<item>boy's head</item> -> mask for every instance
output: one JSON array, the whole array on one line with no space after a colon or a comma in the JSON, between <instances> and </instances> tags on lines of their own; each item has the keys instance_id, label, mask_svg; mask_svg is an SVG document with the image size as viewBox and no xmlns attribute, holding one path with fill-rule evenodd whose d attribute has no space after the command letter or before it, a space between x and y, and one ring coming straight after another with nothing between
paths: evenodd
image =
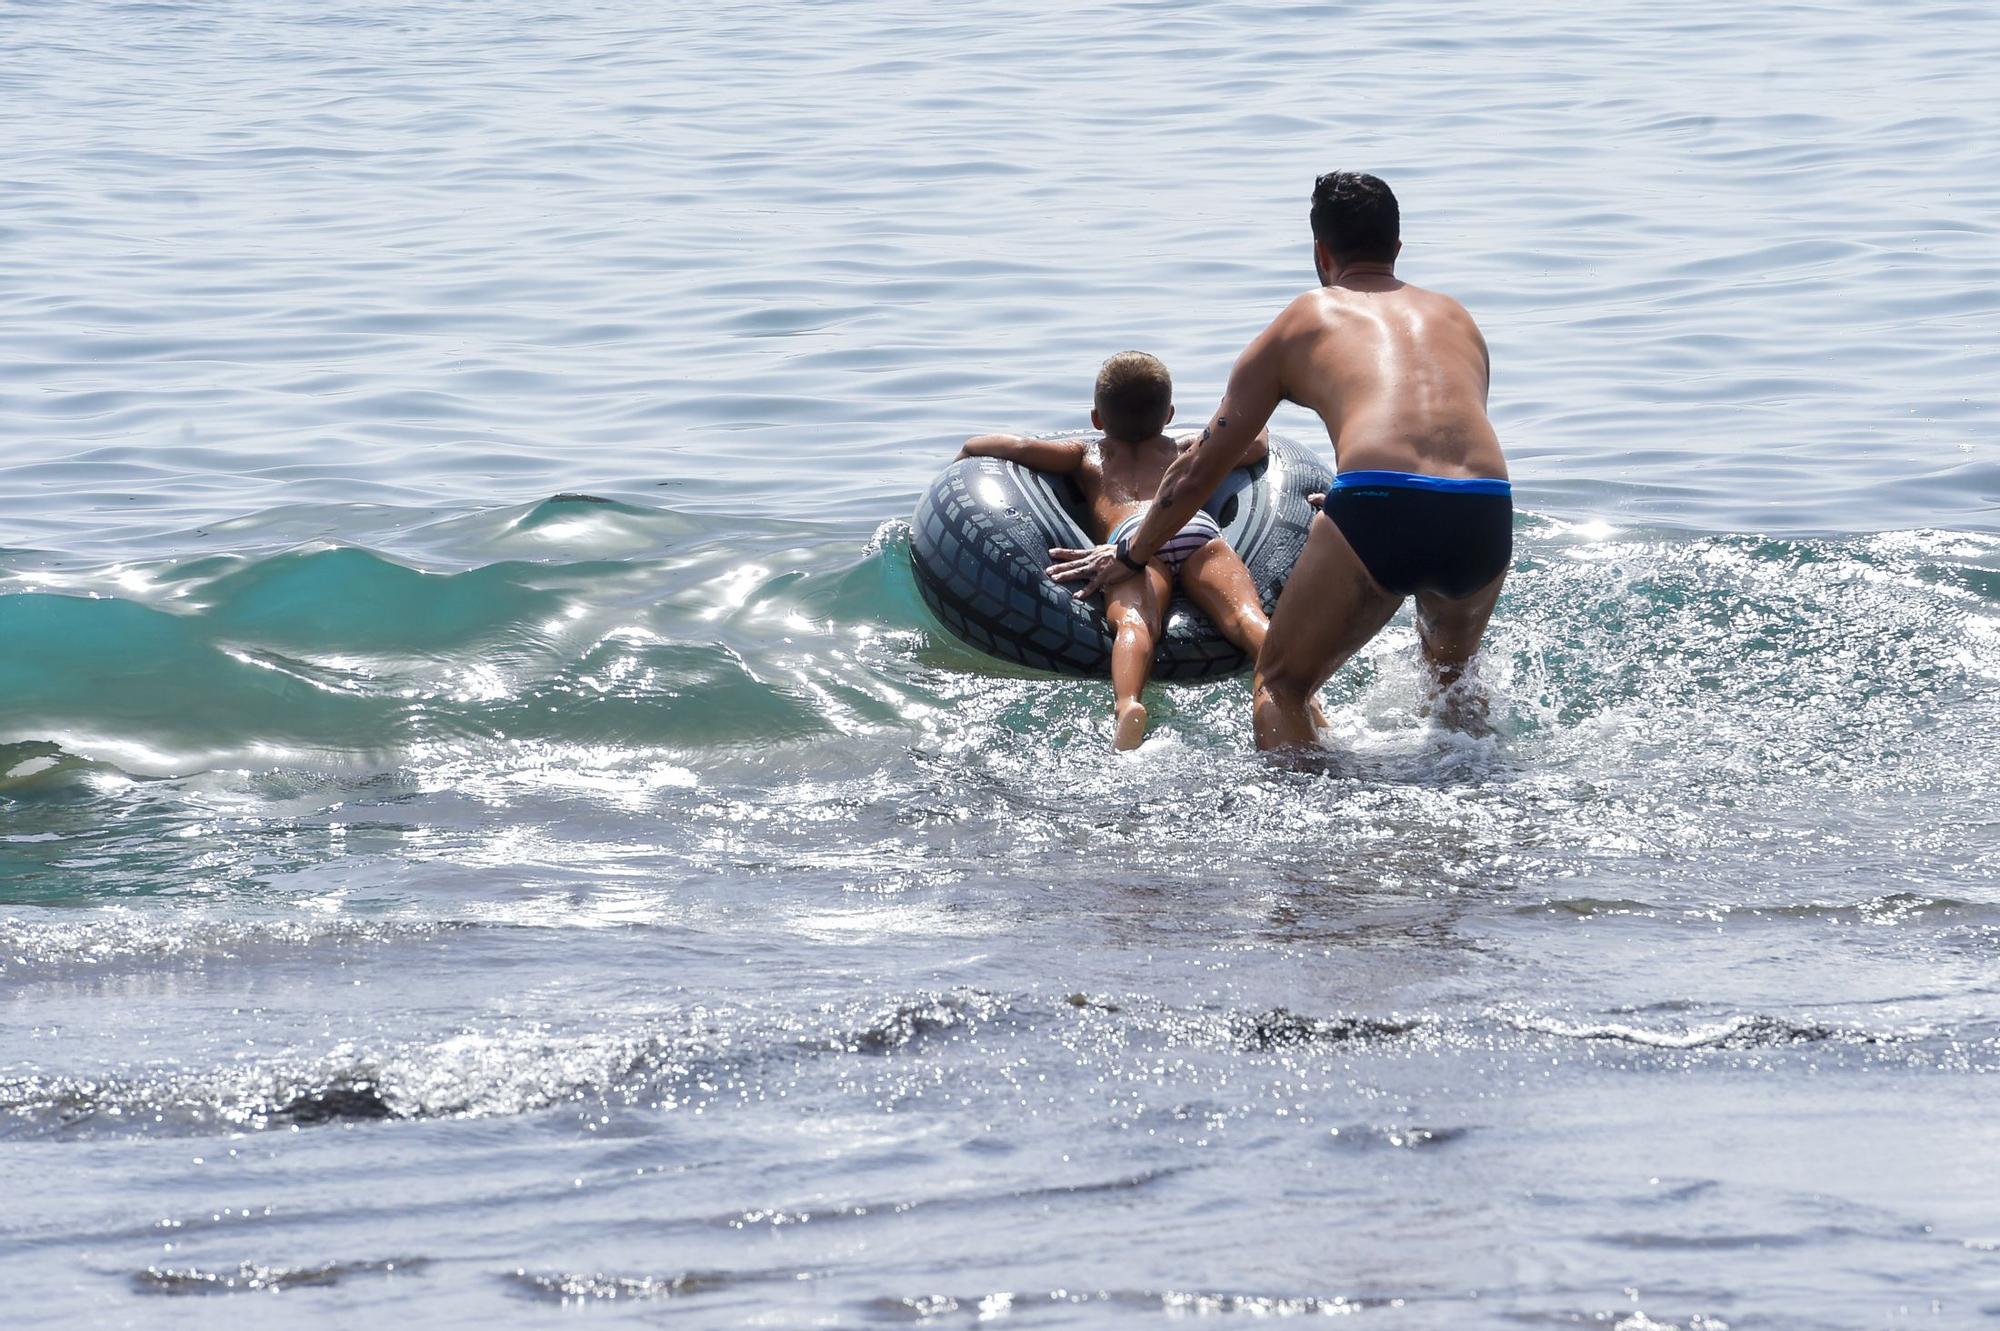
<instances>
[{"instance_id":1,"label":"boy's head","mask_svg":"<svg viewBox=\"0 0 2000 1331\"><path fill-rule=\"evenodd\" d=\"M1095 383L1093 424L1111 438L1134 442L1150 439L1160 434L1173 415L1171 378L1164 364L1154 356L1138 351L1125 351L1112 356L1102 364Z\"/></svg>"}]
</instances>

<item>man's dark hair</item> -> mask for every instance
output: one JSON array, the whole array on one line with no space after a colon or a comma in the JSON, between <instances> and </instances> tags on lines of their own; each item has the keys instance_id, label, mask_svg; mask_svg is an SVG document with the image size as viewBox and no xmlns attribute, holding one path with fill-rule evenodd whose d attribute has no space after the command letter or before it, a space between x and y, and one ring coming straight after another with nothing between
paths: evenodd
<instances>
[{"instance_id":1,"label":"man's dark hair","mask_svg":"<svg viewBox=\"0 0 2000 1331\"><path fill-rule=\"evenodd\" d=\"M1095 381L1094 404L1107 435L1125 442L1141 442L1160 434L1170 417L1172 405L1172 380L1163 362L1145 352L1129 351L1116 354L1104 362Z\"/></svg>"},{"instance_id":2,"label":"man's dark hair","mask_svg":"<svg viewBox=\"0 0 2000 1331\"><path fill-rule=\"evenodd\" d=\"M1310 218L1313 235L1335 255L1345 260L1388 262L1395 260L1400 234L1400 215L1397 200L1387 184L1377 177L1365 173L1338 171L1318 176L1313 192Z\"/></svg>"}]
</instances>

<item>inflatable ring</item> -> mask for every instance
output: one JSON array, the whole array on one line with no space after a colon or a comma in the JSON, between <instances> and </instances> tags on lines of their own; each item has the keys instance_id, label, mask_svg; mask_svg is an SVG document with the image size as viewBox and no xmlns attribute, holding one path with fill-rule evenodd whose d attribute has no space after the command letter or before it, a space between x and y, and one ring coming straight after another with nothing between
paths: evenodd
<instances>
[{"instance_id":1,"label":"inflatable ring","mask_svg":"<svg viewBox=\"0 0 2000 1331\"><path fill-rule=\"evenodd\" d=\"M1045 575L1051 547L1082 548L1098 543L1086 534L1083 496L1068 477L1039 473L999 459L975 458L956 461L936 479L916 506L911 533L912 566L921 596L949 633L980 651L1031 668L1078 676L1108 676L1112 638L1098 598L1083 602ZM1231 472L1205 506L1250 572L1268 614L1305 543L1314 511L1305 496L1328 489L1332 474L1303 446L1273 438L1267 459ZM1236 674L1251 664L1190 601L1176 597L1155 656L1154 679L1205 680Z\"/></svg>"}]
</instances>

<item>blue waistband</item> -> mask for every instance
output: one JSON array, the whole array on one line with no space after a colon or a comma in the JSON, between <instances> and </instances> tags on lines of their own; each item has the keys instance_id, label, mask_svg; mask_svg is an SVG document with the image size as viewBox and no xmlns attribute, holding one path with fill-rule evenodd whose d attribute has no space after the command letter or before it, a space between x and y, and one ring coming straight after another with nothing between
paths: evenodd
<instances>
[{"instance_id":1,"label":"blue waistband","mask_svg":"<svg viewBox=\"0 0 2000 1331\"><path fill-rule=\"evenodd\" d=\"M1498 478L1451 478L1388 470L1357 470L1339 473L1332 484L1335 489L1362 487L1387 487L1450 493L1511 496L1511 486L1509 480Z\"/></svg>"}]
</instances>

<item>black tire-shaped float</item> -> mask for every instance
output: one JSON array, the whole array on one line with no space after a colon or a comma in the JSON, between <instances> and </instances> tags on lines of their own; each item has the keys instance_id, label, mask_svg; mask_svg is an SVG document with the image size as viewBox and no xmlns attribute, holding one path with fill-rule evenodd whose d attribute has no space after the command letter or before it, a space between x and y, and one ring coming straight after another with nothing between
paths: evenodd
<instances>
[{"instance_id":1,"label":"black tire-shaped float","mask_svg":"<svg viewBox=\"0 0 2000 1331\"><path fill-rule=\"evenodd\" d=\"M1031 668L1078 676L1108 676L1112 639L1099 596L1085 603L1045 574L1051 547L1088 548L1082 496L1070 478L1039 473L1004 460L979 458L956 461L937 478L919 502L912 521L911 551L916 583L925 602L952 635L980 651ZM1305 447L1273 438L1267 459L1231 472L1205 506L1248 568L1268 614L1302 550L1314 513L1305 496L1327 489L1332 475ZM1235 675L1251 664L1192 603L1177 595L1155 655L1154 679L1196 681Z\"/></svg>"}]
</instances>

